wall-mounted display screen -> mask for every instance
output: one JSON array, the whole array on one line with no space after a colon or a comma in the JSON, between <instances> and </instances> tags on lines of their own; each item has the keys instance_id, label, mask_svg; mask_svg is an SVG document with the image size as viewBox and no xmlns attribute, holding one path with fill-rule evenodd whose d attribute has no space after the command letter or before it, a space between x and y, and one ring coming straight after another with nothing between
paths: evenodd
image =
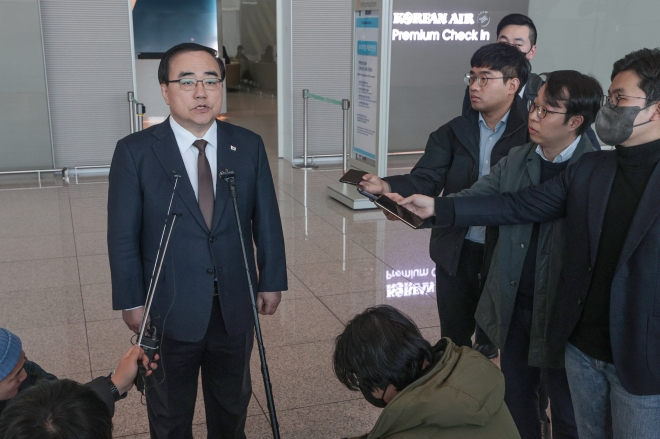
<instances>
[{"instance_id":1,"label":"wall-mounted display screen","mask_svg":"<svg viewBox=\"0 0 660 439\"><path fill-rule=\"evenodd\" d=\"M498 22L506 15L516 12L527 14L529 0L501 0L497 2L486 0L447 0L440 2L436 0L394 0L392 22L391 75L388 150L392 152L423 150L430 133L454 117L460 115L465 89L463 77L470 69L470 57L481 45L497 42L496 30Z\"/></svg>"},{"instance_id":2,"label":"wall-mounted display screen","mask_svg":"<svg viewBox=\"0 0 660 439\"><path fill-rule=\"evenodd\" d=\"M136 54L145 53L163 53L173 46L185 42L193 42L218 49L217 20L217 13L216 0L137 0L134 5L133 14L134 37Z\"/></svg>"}]
</instances>

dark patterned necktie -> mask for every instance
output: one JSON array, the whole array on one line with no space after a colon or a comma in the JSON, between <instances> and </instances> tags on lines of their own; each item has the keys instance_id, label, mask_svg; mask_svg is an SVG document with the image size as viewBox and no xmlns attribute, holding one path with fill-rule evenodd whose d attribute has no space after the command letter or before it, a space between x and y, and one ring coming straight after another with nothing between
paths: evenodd
<instances>
[{"instance_id":1,"label":"dark patterned necktie","mask_svg":"<svg viewBox=\"0 0 660 439\"><path fill-rule=\"evenodd\" d=\"M210 165L205 153L205 149L208 143L207 141L201 139L196 141L192 144L199 150L197 166L198 168L198 203L204 219L209 230L211 230L213 217L214 205L214 196L212 175Z\"/></svg>"}]
</instances>

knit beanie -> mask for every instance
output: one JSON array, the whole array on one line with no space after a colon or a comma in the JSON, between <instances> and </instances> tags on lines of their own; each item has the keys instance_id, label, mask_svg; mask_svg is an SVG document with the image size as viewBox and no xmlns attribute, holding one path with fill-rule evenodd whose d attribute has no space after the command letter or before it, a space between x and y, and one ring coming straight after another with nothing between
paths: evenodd
<instances>
[{"instance_id":1,"label":"knit beanie","mask_svg":"<svg viewBox=\"0 0 660 439\"><path fill-rule=\"evenodd\" d=\"M0 381L7 377L16 366L20 358L22 350L22 344L20 339L16 335L4 328L0 328Z\"/></svg>"}]
</instances>

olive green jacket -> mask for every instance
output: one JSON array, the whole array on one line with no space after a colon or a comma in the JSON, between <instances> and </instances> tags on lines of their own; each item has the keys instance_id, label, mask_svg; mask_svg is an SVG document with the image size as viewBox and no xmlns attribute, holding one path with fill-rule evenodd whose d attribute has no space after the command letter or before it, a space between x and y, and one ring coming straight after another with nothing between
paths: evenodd
<instances>
[{"instance_id":1,"label":"olive green jacket","mask_svg":"<svg viewBox=\"0 0 660 439\"><path fill-rule=\"evenodd\" d=\"M487 277L475 317L478 324L498 348L502 349L507 337L523 267L532 234L533 223L516 225L500 226L497 243L494 249ZM564 367L563 352L552 354L546 341L548 333L559 323L549 319L555 300L564 258L565 244L564 218L561 218L541 224L538 239L532 324L528 361L530 366L558 368ZM492 167L489 175L483 177L470 188L453 195L457 197L493 195L508 192L515 192L540 184L541 158L536 152L537 143L531 142L510 150L509 154ZM589 137L583 134L569 162L569 166L577 161L583 154L594 151Z\"/></svg>"},{"instance_id":2,"label":"olive green jacket","mask_svg":"<svg viewBox=\"0 0 660 439\"><path fill-rule=\"evenodd\" d=\"M458 347L448 339L442 339L439 343L447 343L443 355L436 365L427 373L401 391L383 410L371 432L367 435L367 439L521 439L507 407L504 402L504 378L497 366L481 354L467 347Z\"/></svg>"}]
</instances>

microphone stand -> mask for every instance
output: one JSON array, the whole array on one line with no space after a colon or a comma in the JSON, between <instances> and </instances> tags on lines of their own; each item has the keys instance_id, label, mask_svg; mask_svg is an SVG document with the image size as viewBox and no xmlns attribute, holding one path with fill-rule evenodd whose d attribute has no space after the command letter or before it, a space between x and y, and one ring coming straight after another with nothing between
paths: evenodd
<instances>
[{"instance_id":1,"label":"microphone stand","mask_svg":"<svg viewBox=\"0 0 660 439\"><path fill-rule=\"evenodd\" d=\"M165 220L151 277L137 340L137 345L143 348L149 360L149 365L153 360L155 353L158 348L157 327L148 328L150 311L157 284L157 279L159 278L172 232L174 228L175 220L180 214L173 214L167 238L163 248L163 241L165 237L173 200L180 175L173 171L174 182L173 189ZM143 394L146 388L146 374L147 370L138 359L138 373L135 379L136 388Z\"/></svg>"},{"instance_id":2,"label":"microphone stand","mask_svg":"<svg viewBox=\"0 0 660 439\"><path fill-rule=\"evenodd\" d=\"M249 290L250 301L252 306L255 329L261 364L261 369L263 377L268 407L270 415L271 426L274 439L280 439L279 426L277 419L268 368L266 360L265 352L254 294L254 290L251 279L246 249L241 225L237 200L237 191L235 181L235 172L226 169L218 174L227 182L230 195L232 199L243 256L244 263L246 271Z\"/></svg>"}]
</instances>

